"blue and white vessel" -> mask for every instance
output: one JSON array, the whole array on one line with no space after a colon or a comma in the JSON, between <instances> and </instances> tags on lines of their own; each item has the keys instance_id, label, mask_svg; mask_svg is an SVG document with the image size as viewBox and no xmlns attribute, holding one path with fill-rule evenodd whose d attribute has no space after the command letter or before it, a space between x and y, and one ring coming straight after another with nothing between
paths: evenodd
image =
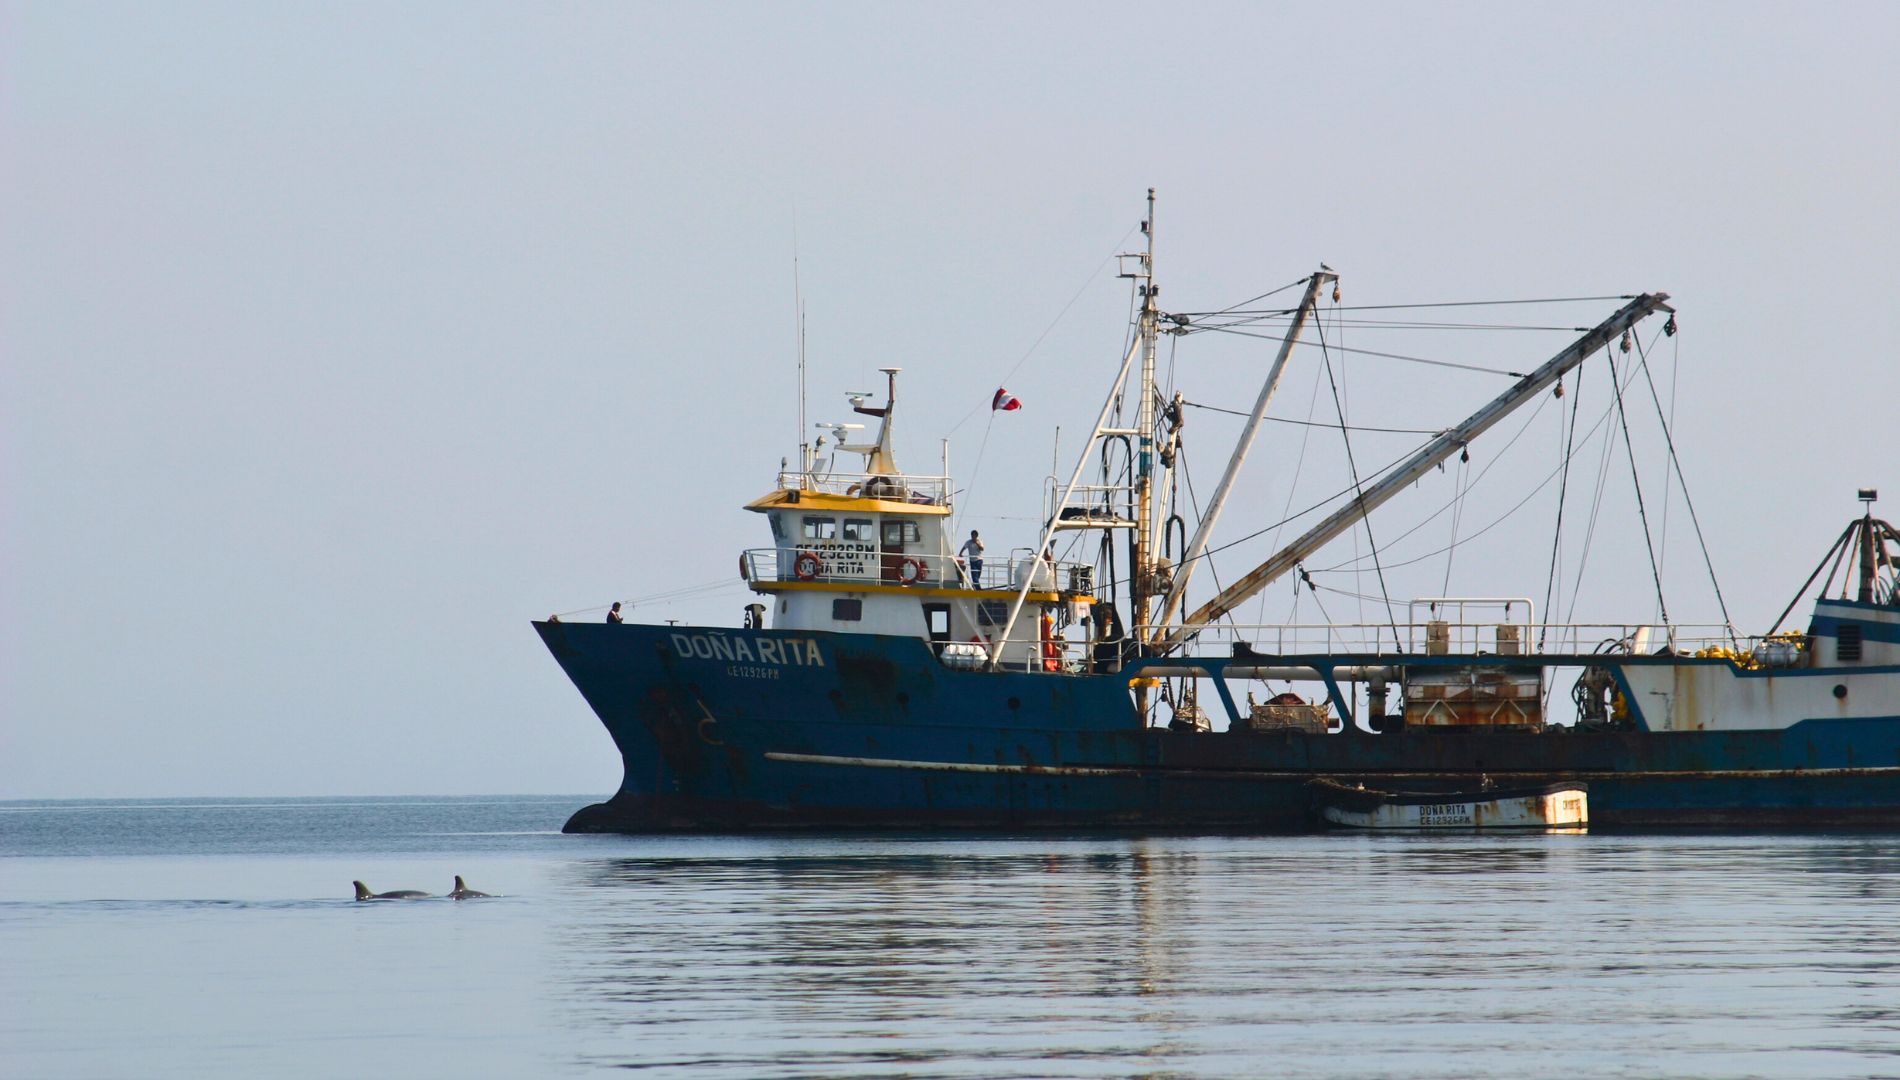
<instances>
[{"instance_id":1,"label":"blue and white vessel","mask_svg":"<svg viewBox=\"0 0 1900 1080\"><path fill-rule=\"evenodd\" d=\"M1140 301L1136 331L1068 483L1051 488L1040 533L975 565L956 554L950 477L905 473L893 453L899 369L889 368L883 404L851 401L878 429L854 444L855 425L835 425L836 450L862 457L855 471L834 471L811 445L748 510L761 514L772 543L741 554L740 573L759 598L736 627L537 621L539 635L612 736L624 765L620 790L569 820L569 832L869 827L1305 829L1318 821L1313 782L1416 793L1587 787L1591 826L1900 826L1900 534L1867 509L1846 528L1801 595L1834 563L1805 630L1746 637L1731 628L1661 624L1584 627L1539 622L1527 597L1428 597L1413 602L1406 620L1372 627L1238 626L1220 620L1498 422L1654 313L1673 313L1664 294L1639 294L1472 416L1366 484L1348 504L1195 607L1186 602L1214 528L1307 317L1337 276L1325 267L1311 275L1222 481L1189 533L1166 478L1180 449L1180 402L1157 391L1156 340L1191 323L1157 307L1150 191L1146 250L1125 257ZM1555 723L1547 703L1558 673L1573 672L1574 721ZM1068 533L1101 538L1089 562L1052 557ZM1309 688L1256 704L1245 688L1267 678ZM1098 484L1081 482L1105 443L1127 450Z\"/></svg>"}]
</instances>

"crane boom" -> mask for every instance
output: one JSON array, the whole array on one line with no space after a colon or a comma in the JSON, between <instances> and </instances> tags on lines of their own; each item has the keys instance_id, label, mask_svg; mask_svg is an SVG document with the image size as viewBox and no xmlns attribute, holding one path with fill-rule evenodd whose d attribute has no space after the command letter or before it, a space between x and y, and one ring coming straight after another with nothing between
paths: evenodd
<instances>
[{"instance_id":1,"label":"crane boom","mask_svg":"<svg viewBox=\"0 0 1900 1080\"><path fill-rule=\"evenodd\" d=\"M1658 310L1671 311L1666 292L1640 295L1456 427L1443 432L1381 480L1362 490L1355 499L1259 565L1184 619L1165 639L1163 651L1177 647L1200 628L1248 600L1320 547L1340 535L1394 495L1479 436L1529 398L1542 391L1643 318Z\"/></svg>"},{"instance_id":2,"label":"crane boom","mask_svg":"<svg viewBox=\"0 0 1900 1080\"><path fill-rule=\"evenodd\" d=\"M1322 269L1311 276L1280 347L1223 475L1174 574L1174 581L1165 598L1158 624L1165 627L1182 608L1188 584L1253 442L1277 388L1283 370L1309 316L1314 312L1319 291L1325 283L1337 282L1337 273Z\"/></svg>"}]
</instances>

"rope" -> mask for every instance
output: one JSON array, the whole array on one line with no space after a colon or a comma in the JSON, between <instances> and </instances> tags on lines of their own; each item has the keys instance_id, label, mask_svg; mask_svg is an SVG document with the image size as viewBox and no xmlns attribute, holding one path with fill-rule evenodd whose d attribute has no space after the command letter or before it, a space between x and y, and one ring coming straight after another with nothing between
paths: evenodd
<instances>
[{"instance_id":1,"label":"rope","mask_svg":"<svg viewBox=\"0 0 1900 1080\"><path fill-rule=\"evenodd\" d=\"M743 583L726 578L716 580L618 601L627 609L643 604L662 604L675 601L713 595L743 587ZM612 606L608 603L555 613L560 618L606 611Z\"/></svg>"},{"instance_id":2,"label":"rope","mask_svg":"<svg viewBox=\"0 0 1900 1080\"><path fill-rule=\"evenodd\" d=\"M1560 436L1566 440L1560 462L1561 479L1546 594L1542 610L1546 613L1546 621L1539 637L1539 652L1544 652L1544 644L1549 631L1549 618L1559 563L1564 511L1567 500L1567 482L1570 462L1574 453L1577 416L1580 410L1582 372L1579 368L1573 391L1572 409L1566 431L1560 428Z\"/></svg>"},{"instance_id":3,"label":"rope","mask_svg":"<svg viewBox=\"0 0 1900 1080\"><path fill-rule=\"evenodd\" d=\"M1657 595L1659 616L1665 626L1670 623L1663 594L1663 588L1640 485L1640 477L1633 451L1622 394L1619 390L1616 399L1616 410L1631 468L1632 480L1639 516L1643 529L1646 549L1650 562ZM1606 349L1606 355L1614 380L1615 374L1614 351Z\"/></svg>"},{"instance_id":4,"label":"rope","mask_svg":"<svg viewBox=\"0 0 1900 1080\"><path fill-rule=\"evenodd\" d=\"M995 410L992 409L989 417L986 421L976 460L971 472L969 481L958 494L973 496L995 417ZM958 507L951 531L952 537L959 535L964 518L964 509L970 500L961 498L956 501Z\"/></svg>"},{"instance_id":5,"label":"rope","mask_svg":"<svg viewBox=\"0 0 1900 1080\"><path fill-rule=\"evenodd\" d=\"M1462 514L1462 509L1467 489L1465 482L1469 474L1468 447L1461 451L1461 458L1455 480L1454 510L1452 515L1451 532L1451 539L1446 551L1446 563L1445 572L1439 595L1444 596L1451 595L1449 583L1458 540L1458 529Z\"/></svg>"},{"instance_id":6,"label":"rope","mask_svg":"<svg viewBox=\"0 0 1900 1080\"><path fill-rule=\"evenodd\" d=\"M1526 305L1578 302L1601 302L1615 300L1631 300L1636 298L1634 294L1617 295L1503 300L1340 306L1332 310L1340 312L1384 310L1410 310L1415 309ZM1237 309L1231 308L1219 311L1196 313L1183 313L1191 316L1231 313ZM1306 279L1302 278L1295 284L1304 284ZM1284 291L1288 286L1276 291Z\"/></svg>"},{"instance_id":7,"label":"rope","mask_svg":"<svg viewBox=\"0 0 1900 1080\"><path fill-rule=\"evenodd\" d=\"M1639 355L1643 357L1641 368L1648 383L1658 414L1670 462L1674 469L1678 484L1684 492L1685 506L1689 514L1724 621L1731 631L1731 643L1734 644L1734 627L1724 600L1709 551L1681 469L1679 458L1674 447L1669 422L1663 413L1662 404L1649 370L1640 339L1637 343Z\"/></svg>"},{"instance_id":8,"label":"rope","mask_svg":"<svg viewBox=\"0 0 1900 1080\"><path fill-rule=\"evenodd\" d=\"M1351 319L1343 317L1335 320L1335 325L1369 329L1414 330L1458 330L1563 332L1579 334L1588 332L1590 327L1554 325L1501 323L1468 323L1416 320L1370 319ZM1228 327L1290 320L1292 312L1287 310L1237 319L1231 322L1202 323L1206 328ZM1184 314L1183 318L1194 318Z\"/></svg>"},{"instance_id":9,"label":"rope","mask_svg":"<svg viewBox=\"0 0 1900 1080\"><path fill-rule=\"evenodd\" d=\"M1444 514L1454 509L1460 498L1466 498L1505 457L1513 446L1528 431L1547 404L1545 399L1525 420L1492 460L1485 464L1466 486L1462 496L1456 496L1435 511L1392 539L1388 548L1410 537ZM1343 562L1327 568L1324 572L1330 572L1354 565L1362 559ZM1429 553L1425 558L1444 553L1447 549L1440 548ZM1410 565L1418 560L1411 560L1401 565ZM1465 539L1475 539L1475 535Z\"/></svg>"},{"instance_id":10,"label":"rope","mask_svg":"<svg viewBox=\"0 0 1900 1080\"><path fill-rule=\"evenodd\" d=\"M1446 429L1411 429L1352 425L1344 430L1363 432L1436 436ZM1261 418L1270 422L1299 426L1338 429L1341 425L1308 420L1304 421L1270 416ZM1250 412L1203 404L1183 399L1183 404L1190 407L1234 416L1251 417Z\"/></svg>"},{"instance_id":11,"label":"rope","mask_svg":"<svg viewBox=\"0 0 1900 1080\"><path fill-rule=\"evenodd\" d=\"M1373 350L1335 346L1334 351L1400 361L1514 378L1523 378L1526 373L1514 371ZM1260 334L1218 326L1189 328L1188 333L1213 332L1271 341L1283 340L1273 335ZM1325 347L1322 345L1303 341L1295 343L1304 347Z\"/></svg>"},{"instance_id":12,"label":"rope","mask_svg":"<svg viewBox=\"0 0 1900 1080\"><path fill-rule=\"evenodd\" d=\"M1095 265L1076 292L1010 369L996 382L1004 386L1035 352L1092 284L1105 266L1113 261L1122 246L1139 226L1130 228L1115 244L1108 255ZM970 410L945 433L946 437L953 434L983 406L979 405Z\"/></svg>"},{"instance_id":13,"label":"rope","mask_svg":"<svg viewBox=\"0 0 1900 1080\"><path fill-rule=\"evenodd\" d=\"M1326 346L1323 320L1316 320L1315 325L1325 363L1325 368L1339 420L1355 497L1362 507L1359 525L1364 528L1384 602L1387 616L1394 636L1395 648L1402 651L1404 646L1400 639L1387 587L1378 555L1378 545L1373 535L1368 515L1363 511L1363 490L1346 426L1344 409L1339 392L1338 384L1333 375L1330 353Z\"/></svg>"},{"instance_id":14,"label":"rope","mask_svg":"<svg viewBox=\"0 0 1900 1080\"><path fill-rule=\"evenodd\" d=\"M1572 593L1564 622L1573 622L1576 606L1582 594L1581 584L1593 543L1594 531L1600 518L1600 511L1603 497L1606 490L1609 466L1615 444L1613 440L1606 437L1602 448L1589 519L1587 525L1576 576L1573 582ZM1617 381L1612 370L1612 392L1619 394L1625 389ZM1606 410L1603 419L1599 421L1599 425L1608 418L1610 411ZM1596 430L1594 426L1589 437L1594 438Z\"/></svg>"},{"instance_id":15,"label":"rope","mask_svg":"<svg viewBox=\"0 0 1900 1080\"><path fill-rule=\"evenodd\" d=\"M1201 518L1201 510L1198 503L1198 497L1193 486L1191 474L1186 462L1186 447L1184 442L1179 452L1181 466L1178 471L1185 478L1190 498L1190 505L1197 521ZM1216 596L1223 590L1216 568L1212 560L1208 559L1207 571L1213 580ZM1222 616L1236 625L1231 609ZM1185 594L1182 607L1186 606Z\"/></svg>"}]
</instances>

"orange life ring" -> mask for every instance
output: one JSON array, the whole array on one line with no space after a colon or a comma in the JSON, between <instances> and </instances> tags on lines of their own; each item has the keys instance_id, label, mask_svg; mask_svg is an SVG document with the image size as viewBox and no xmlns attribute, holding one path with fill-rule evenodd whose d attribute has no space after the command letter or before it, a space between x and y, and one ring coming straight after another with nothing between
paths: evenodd
<instances>
[{"instance_id":1,"label":"orange life ring","mask_svg":"<svg viewBox=\"0 0 1900 1080\"><path fill-rule=\"evenodd\" d=\"M799 554L794 561L793 570L795 576L801 580L811 580L819 575L822 569L822 563L818 555L814 552L806 551Z\"/></svg>"},{"instance_id":2,"label":"orange life ring","mask_svg":"<svg viewBox=\"0 0 1900 1080\"><path fill-rule=\"evenodd\" d=\"M914 559L905 558L899 560L896 567L896 575L900 584L909 585L917 583L923 579L925 572L925 568L921 562Z\"/></svg>"},{"instance_id":3,"label":"orange life ring","mask_svg":"<svg viewBox=\"0 0 1900 1080\"><path fill-rule=\"evenodd\" d=\"M741 580L750 581L748 560L745 554L741 553L739 557L739 569Z\"/></svg>"}]
</instances>

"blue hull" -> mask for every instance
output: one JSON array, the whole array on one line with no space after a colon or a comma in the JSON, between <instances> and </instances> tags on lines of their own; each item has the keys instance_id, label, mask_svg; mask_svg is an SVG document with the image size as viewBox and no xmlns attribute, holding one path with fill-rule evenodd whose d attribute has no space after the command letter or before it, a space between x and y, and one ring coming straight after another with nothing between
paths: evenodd
<instances>
[{"instance_id":1,"label":"blue hull","mask_svg":"<svg viewBox=\"0 0 1900 1080\"><path fill-rule=\"evenodd\" d=\"M1259 831L1305 830L1315 822L1309 784L1318 777L1419 790L1468 788L1486 778L1515 786L1583 779L1588 785L1593 826L1900 826L1900 718L1806 720L1779 731L1482 733L1406 730L1373 736L1290 731L1197 733L1143 727L1128 688L1128 677L961 671L944 668L921 640L864 635L599 624L536 623L544 642L606 726L622 756L625 778L614 798L576 813L567 831L852 827L1081 828L1184 828Z\"/></svg>"}]
</instances>

